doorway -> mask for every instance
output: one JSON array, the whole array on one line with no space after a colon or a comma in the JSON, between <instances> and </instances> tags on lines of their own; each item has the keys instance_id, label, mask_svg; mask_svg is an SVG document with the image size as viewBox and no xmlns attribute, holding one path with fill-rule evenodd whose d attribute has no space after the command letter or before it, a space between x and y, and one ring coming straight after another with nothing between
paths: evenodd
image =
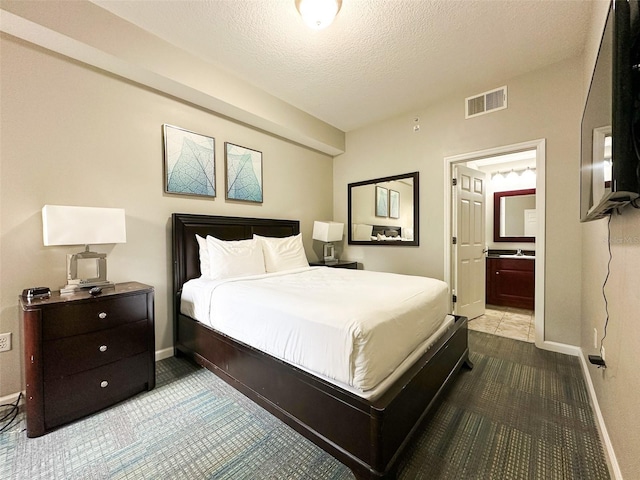
<instances>
[{"instance_id":1,"label":"doorway","mask_svg":"<svg viewBox=\"0 0 640 480\"><path fill-rule=\"evenodd\" d=\"M452 299L451 310L456 313L456 304L452 302L457 292L454 291L457 285L469 284L468 280L461 281L460 275L465 275L458 268L453 237L456 230L456 220L457 206L455 202L455 188L453 184L454 173L457 166L469 164L475 167L479 165L490 163L487 159L528 151L533 151L535 155L535 169L537 174L535 181L537 218L535 252L535 297L534 304L535 316L528 340L535 339L536 346L541 347L544 340L544 294L545 234L545 139L526 142L453 156L445 158L445 183L450 187L445 189L445 280L449 285L454 295ZM500 170L496 165L495 169Z\"/></svg>"}]
</instances>

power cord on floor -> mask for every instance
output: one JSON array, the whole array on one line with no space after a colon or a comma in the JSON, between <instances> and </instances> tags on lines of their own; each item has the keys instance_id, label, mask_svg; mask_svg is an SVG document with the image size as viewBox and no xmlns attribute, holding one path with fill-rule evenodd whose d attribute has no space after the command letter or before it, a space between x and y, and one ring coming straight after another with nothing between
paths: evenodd
<instances>
[{"instance_id":1,"label":"power cord on floor","mask_svg":"<svg viewBox=\"0 0 640 480\"><path fill-rule=\"evenodd\" d=\"M0 428L0 433L2 433L10 427L17 417L19 410L19 404L22 396L22 392L20 392L17 399L12 403L0 405L0 409L7 407L11 407L5 415L0 418L0 425L3 425Z\"/></svg>"}]
</instances>

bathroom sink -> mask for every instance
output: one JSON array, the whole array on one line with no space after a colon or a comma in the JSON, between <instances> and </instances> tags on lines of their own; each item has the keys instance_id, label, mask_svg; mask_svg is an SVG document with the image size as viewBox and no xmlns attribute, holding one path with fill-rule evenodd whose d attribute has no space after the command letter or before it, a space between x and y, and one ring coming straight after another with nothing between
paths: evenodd
<instances>
[{"instance_id":1,"label":"bathroom sink","mask_svg":"<svg viewBox=\"0 0 640 480\"><path fill-rule=\"evenodd\" d=\"M506 254L502 254L497 256L500 258L504 258L523 259L534 259L535 261L535 256L531 255L526 255Z\"/></svg>"}]
</instances>

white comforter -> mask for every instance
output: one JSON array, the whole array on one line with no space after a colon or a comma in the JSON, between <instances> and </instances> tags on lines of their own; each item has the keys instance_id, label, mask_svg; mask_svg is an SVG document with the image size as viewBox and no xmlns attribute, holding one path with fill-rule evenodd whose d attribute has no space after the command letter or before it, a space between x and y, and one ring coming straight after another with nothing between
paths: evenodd
<instances>
[{"instance_id":1,"label":"white comforter","mask_svg":"<svg viewBox=\"0 0 640 480\"><path fill-rule=\"evenodd\" d=\"M240 341L293 364L350 386L360 391L372 389L393 372L413 350L438 329L447 315L448 305L448 288L446 283L431 278L359 270L313 267L278 273L214 281L202 278L191 280L184 285L180 311Z\"/></svg>"}]
</instances>

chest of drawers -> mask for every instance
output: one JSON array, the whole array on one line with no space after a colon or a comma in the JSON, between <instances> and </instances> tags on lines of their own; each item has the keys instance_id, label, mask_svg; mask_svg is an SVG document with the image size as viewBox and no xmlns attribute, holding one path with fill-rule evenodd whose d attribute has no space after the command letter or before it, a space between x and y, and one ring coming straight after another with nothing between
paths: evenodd
<instances>
[{"instance_id":1,"label":"chest of drawers","mask_svg":"<svg viewBox=\"0 0 640 480\"><path fill-rule=\"evenodd\" d=\"M27 301L20 297L24 326L27 432L28 437L39 436L54 428L105 408L144 390L151 390L155 385L154 293L153 287L135 282L116 284L114 288L105 288L101 294L93 298L87 291L62 295L54 291L49 299Z\"/></svg>"}]
</instances>

